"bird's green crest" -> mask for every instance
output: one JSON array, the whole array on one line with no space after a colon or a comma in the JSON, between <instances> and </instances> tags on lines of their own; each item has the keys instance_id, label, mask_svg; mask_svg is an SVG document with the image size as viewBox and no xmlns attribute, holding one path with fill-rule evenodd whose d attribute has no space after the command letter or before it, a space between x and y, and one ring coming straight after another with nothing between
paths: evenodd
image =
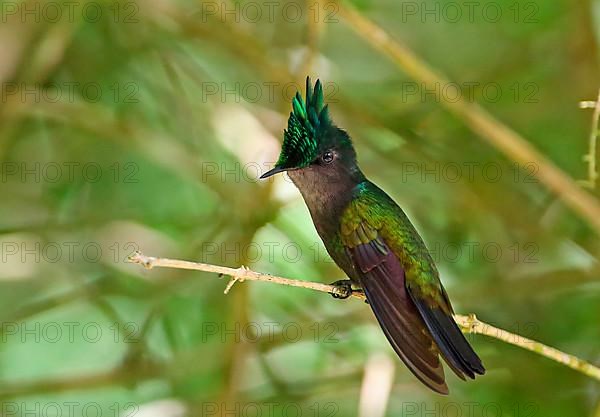
<instances>
[{"instance_id":1,"label":"bird's green crest","mask_svg":"<svg viewBox=\"0 0 600 417\"><path fill-rule=\"evenodd\" d=\"M304 100L298 91L292 101L293 110L290 114L288 121L288 127L284 132L284 139L280 156L276 166L280 168L302 168L307 166L316 159L319 153L322 138L324 134L331 125L327 107L324 103L324 96L321 82L317 80L313 91L310 78L306 78L306 96Z\"/></svg>"}]
</instances>

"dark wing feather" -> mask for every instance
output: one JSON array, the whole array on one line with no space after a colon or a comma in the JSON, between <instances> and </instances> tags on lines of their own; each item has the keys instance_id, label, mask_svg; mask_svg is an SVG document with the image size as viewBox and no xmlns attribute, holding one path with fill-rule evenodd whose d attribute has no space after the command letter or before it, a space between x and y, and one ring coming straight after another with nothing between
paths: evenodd
<instances>
[{"instance_id":1,"label":"dark wing feather","mask_svg":"<svg viewBox=\"0 0 600 417\"><path fill-rule=\"evenodd\" d=\"M370 305L389 342L399 356L416 377L433 390L442 394L448 394L448 389L445 381L443 368L439 360L439 352L419 313L406 290L404 271L398 259L387 247L380 237L369 242L357 245L348 249L349 254L359 271L360 281Z\"/></svg>"}]
</instances>

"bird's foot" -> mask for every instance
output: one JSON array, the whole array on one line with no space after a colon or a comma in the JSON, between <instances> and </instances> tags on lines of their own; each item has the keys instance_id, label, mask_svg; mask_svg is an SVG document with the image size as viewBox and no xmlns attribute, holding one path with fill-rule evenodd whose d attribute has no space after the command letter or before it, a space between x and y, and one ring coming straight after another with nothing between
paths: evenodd
<instances>
[{"instance_id":1,"label":"bird's foot","mask_svg":"<svg viewBox=\"0 0 600 417\"><path fill-rule=\"evenodd\" d=\"M352 287L352 281L347 279L343 280L339 280L329 284L333 286L340 292L336 293L330 293L334 298L339 299L345 299L350 297L354 291Z\"/></svg>"}]
</instances>

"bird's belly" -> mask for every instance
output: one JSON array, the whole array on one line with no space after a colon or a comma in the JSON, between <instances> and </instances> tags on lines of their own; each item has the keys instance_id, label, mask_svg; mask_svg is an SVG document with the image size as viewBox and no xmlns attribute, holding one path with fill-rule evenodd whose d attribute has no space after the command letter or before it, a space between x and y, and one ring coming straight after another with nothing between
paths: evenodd
<instances>
[{"instance_id":1,"label":"bird's belly","mask_svg":"<svg viewBox=\"0 0 600 417\"><path fill-rule=\"evenodd\" d=\"M313 206L309 205L309 210L318 234L323 242L328 253L338 267L342 269L351 280L358 285L359 278L352 261L343 244L340 233L341 225L339 219L339 213L344 210L335 210L319 212L313 207L323 207L318 205Z\"/></svg>"}]
</instances>

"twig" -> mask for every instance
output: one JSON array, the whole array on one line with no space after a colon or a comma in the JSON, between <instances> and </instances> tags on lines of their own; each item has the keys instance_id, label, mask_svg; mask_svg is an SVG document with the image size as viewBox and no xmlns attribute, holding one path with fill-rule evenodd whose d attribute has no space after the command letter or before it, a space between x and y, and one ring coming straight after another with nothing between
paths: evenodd
<instances>
[{"instance_id":1,"label":"twig","mask_svg":"<svg viewBox=\"0 0 600 417\"><path fill-rule=\"evenodd\" d=\"M584 109L589 108L593 108L594 110L592 118L592 126L589 139L589 151L584 157L584 161L586 161L588 165L588 176L587 180L581 181L586 187L593 189L595 188L598 175L596 164L596 152L598 136L600 133L599 127L600 117L600 89L599 89L596 101L584 101L580 102L580 108Z\"/></svg>"},{"instance_id":2,"label":"twig","mask_svg":"<svg viewBox=\"0 0 600 417\"><path fill-rule=\"evenodd\" d=\"M179 260L164 258L158 258L146 256L137 251L127 259L129 262L142 265L147 269L151 269L154 267L162 267L179 269L194 270L218 274L228 276L233 278L237 281L261 281L315 290L323 292L332 293L343 296L344 292L340 288L330 285L307 281L289 279L255 272L245 267L236 268L232 268L215 265ZM224 292L228 292L232 285L231 280ZM356 297L365 299L363 295L356 294Z\"/></svg>"},{"instance_id":3,"label":"twig","mask_svg":"<svg viewBox=\"0 0 600 417\"><path fill-rule=\"evenodd\" d=\"M449 83L448 79L433 69L406 45L393 38L379 26L362 15L347 3L338 2L340 13L353 30L385 55L412 78L422 83L426 89L435 91L440 104L456 116L483 139L515 161L524 165L534 163L537 169L536 177L593 227L596 232L600 235L600 203L591 195L577 185L575 181L541 153L524 138L497 119L476 103L470 102L463 97L449 101L441 92Z\"/></svg>"},{"instance_id":4,"label":"twig","mask_svg":"<svg viewBox=\"0 0 600 417\"><path fill-rule=\"evenodd\" d=\"M600 381L600 368L574 356L558 350L541 343L490 325L477 319L475 315L472 314L467 316L455 315L454 318L457 323L465 333L479 334L488 336L539 354L567 366Z\"/></svg>"},{"instance_id":5,"label":"twig","mask_svg":"<svg viewBox=\"0 0 600 417\"><path fill-rule=\"evenodd\" d=\"M141 265L148 269L159 267L194 270L230 276L232 279L226 289L226 293L235 282L244 280L269 282L277 284L303 288L333 294L344 295L344 290L336 286L307 281L284 278L255 272L245 267L239 268L231 268L209 264L164 258L159 258L146 256L138 251L128 258L129 262ZM469 333L485 335L539 354L569 367L600 381L600 368L576 357L535 341L490 325L477 319L475 314L467 315L454 315L454 319L464 333ZM357 292L353 292L352 297L364 299L364 294Z\"/></svg>"}]
</instances>

